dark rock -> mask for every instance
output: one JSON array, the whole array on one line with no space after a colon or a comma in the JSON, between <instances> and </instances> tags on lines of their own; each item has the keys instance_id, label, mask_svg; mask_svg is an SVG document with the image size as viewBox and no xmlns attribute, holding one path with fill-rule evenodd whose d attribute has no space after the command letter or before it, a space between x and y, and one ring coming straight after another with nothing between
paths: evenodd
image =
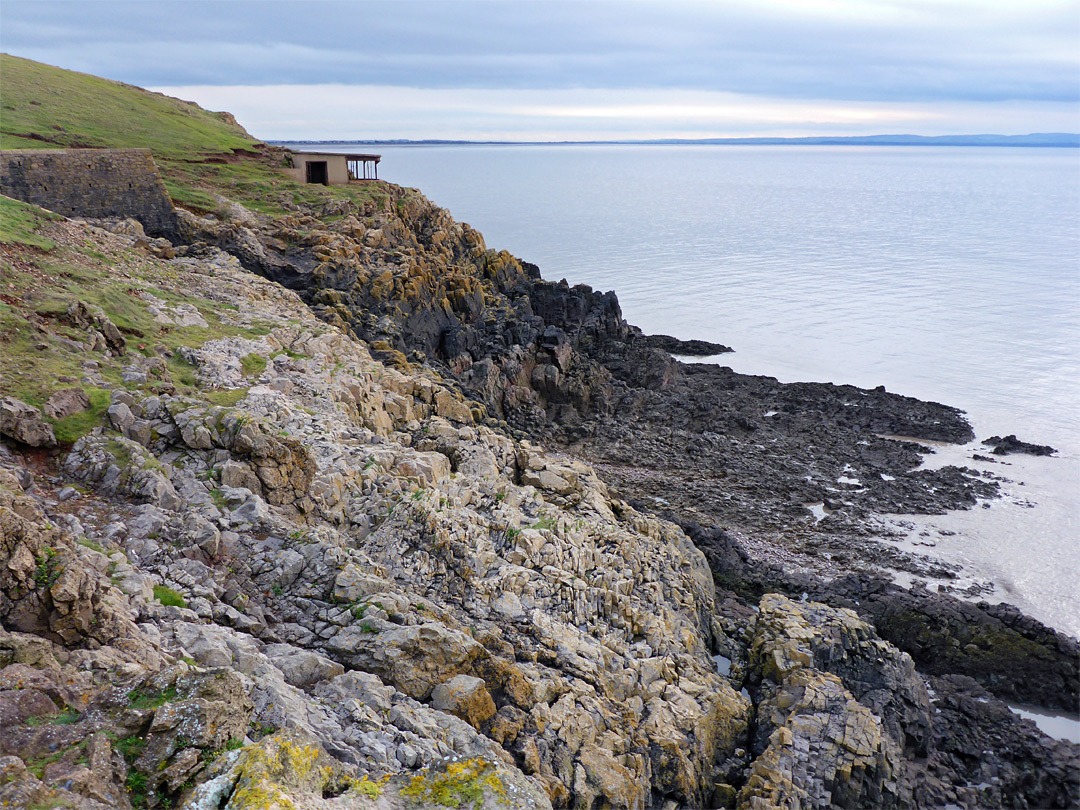
<instances>
[{"instance_id":1,"label":"dark rock","mask_svg":"<svg viewBox=\"0 0 1080 810\"><path fill-rule=\"evenodd\" d=\"M1031 721L1022 719L970 678L958 674L929 679L935 705L929 755L925 762L908 768L908 777L918 807L943 807L951 802L965 808L1018 807L1067 808L1080 806L1080 746L1046 737Z\"/></svg>"},{"instance_id":2,"label":"dark rock","mask_svg":"<svg viewBox=\"0 0 1080 810\"><path fill-rule=\"evenodd\" d=\"M931 675L962 674L972 678L998 697L1076 713L1080 704L1080 644L1006 604L970 603L944 593L935 593L925 589L907 590L879 577L851 574L826 581L812 575L787 572L780 564L767 565L751 558L737 539L725 531L690 525L684 527L694 543L705 552L718 586L754 601L763 593L774 590L853 610L872 624L881 637L911 655L920 672Z\"/></svg>"},{"instance_id":3,"label":"dark rock","mask_svg":"<svg viewBox=\"0 0 1080 810\"><path fill-rule=\"evenodd\" d=\"M1049 456L1057 452L1055 448L1045 445L1038 445L1018 440L1014 433L1004 437L996 436L983 440L982 444L995 447L993 451L995 455L1006 455L1016 453L1023 453L1038 456Z\"/></svg>"},{"instance_id":4,"label":"dark rock","mask_svg":"<svg viewBox=\"0 0 1080 810\"><path fill-rule=\"evenodd\" d=\"M724 345L696 339L683 340L667 335L658 334L646 336L643 339L646 344L652 348L657 348L672 354L687 356L708 356L734 352L732 348Z\"/></svg>"}]
</instances>

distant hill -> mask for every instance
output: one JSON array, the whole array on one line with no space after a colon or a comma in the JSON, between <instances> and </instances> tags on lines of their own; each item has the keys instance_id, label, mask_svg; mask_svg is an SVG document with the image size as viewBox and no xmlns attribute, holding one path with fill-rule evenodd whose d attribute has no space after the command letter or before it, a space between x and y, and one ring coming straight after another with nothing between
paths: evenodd
<instances>
[{"instance_id":1,"label":"distant hill","mask_svg":"<svg viewBox=\"0 0 1080 810\"><path fill-rule=\"evenodd\" d=\"M622 140L606 141L473 141L436 139L422 140L395 139L391 140L304 140L270 141L279 144L329 145L340 144L411 145L463 145L472 144L555 145L619 144L660 145L819 145L882 146L978 146L1011 147L1080 147L1080 133L1034 133L1025 135L1007 135L985 134L945 136L925 136L904 134L861 136L821 136L790 138L772 137L738 138Z\"/></svg>"},{"instance_id":2,"label":"distant hill","mask_svg":"<svg viewBox=\"0 0 1080 810\"><path fill-rule=\"evenodd\" d=\"M926 136L903 134L890 134L867 136L844 136L840 137L824 136L796 138L726 138L685 140L679 139L656 140L652 143L794 145L857 145L920 146L979 146L1040 147L1080 147L1080 133L1034 133L1025 135L1009 135L986 134L943 136Z\"/></svg>"}]
</instances>

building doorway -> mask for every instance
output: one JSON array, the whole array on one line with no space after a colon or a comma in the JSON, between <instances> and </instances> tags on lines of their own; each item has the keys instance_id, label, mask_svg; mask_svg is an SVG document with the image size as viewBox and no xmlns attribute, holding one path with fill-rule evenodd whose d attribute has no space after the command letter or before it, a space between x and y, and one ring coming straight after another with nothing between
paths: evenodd
<instances>
[{"instance_id":1,"label":"building doorway","mask_svg":"<svg viewBox=\"0 0 1080 810\"><path fill-rule=\"evenodd\" d=\"M308 183L328 185L328 170L326 161L310 161L306 163L306 179Z\"/></svg>"}]
</instances>

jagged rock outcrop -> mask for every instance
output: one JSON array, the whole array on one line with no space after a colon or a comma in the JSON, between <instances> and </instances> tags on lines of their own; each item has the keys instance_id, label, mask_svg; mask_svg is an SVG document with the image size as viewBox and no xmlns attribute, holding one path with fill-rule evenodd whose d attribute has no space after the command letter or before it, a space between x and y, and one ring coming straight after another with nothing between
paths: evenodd
<instances>
[{"instance_id":1,"label":"jagged rock outcrop","mask_svg":"<svg viewBox=\"0 0 1080 810\"><path fill-rule=\"evenodd\" d=\"M71 725L64 749L79 748L98 717L133 702L112 732L136 740L118 754L111 784L126 784L129 801L217 802L241 808L253 792L320 796L331 806L347 806L338 777L295 781L296 771L255 768L263 752L308 745L305 761L331 757L351 779L379 784L386 801L421 799L447 781L503 804L643 808L669 801L695 806L711 802L715 784L745 764L750 705L713 666L713 582L705 559L677 527L638 513L615 499L588 466L477 424L480 412L431 370L383 366L363 345L314 319L295 295L219 259L208 274L188 272L199 260L175 258L188 302L227 301L238 320L257 309L262 335L215 338L182 352L185 374L205 391L238 391L233 404L213 406L146 373L115 389L102 425L75 443L57 472L99 495L65 500L63 526L18 541L4 608L5 622L67 646L143 638L157 651L155 667L125 664L126 692L102 690ZM92 575L70 562L68 545L96 556ZM203 752L238 747L230 765L210 767ZM41 565L51 579L46 588L33 581ZM43 563L38 557L46 546L62 549ZM158 295L130 297L153 307ZM299 736L263 736L277 728ZM117 604L115 621L103 606Z\"/></svg>"},{"instance_id":2,"label":"jagged rock outcrop","mask_svg":"<svg viewBox=\"0 0 1080 810\"><path fill-rule=\"evenodd\" d=\"M903 588L878 576L849 574L826 581L774 562L763 561L747 552L744 540L724 530L686 526L689 535L706 554L719 587L756 600L763 592L776 591L808 598L855 611L873 626L879 636L909 654L920 671L931 675L960 674L973 678L1001 699L1033 703L1073 713L1080 700L1080 675L1075 662L1080 659L1080 643L1064 634L1049 628L1006 603L971 602L923 587Z\"/></svg>"},{"instance_id":3,"label":"jagged rock outcrop","mask_svg":"<svg viewBox=\"0 0 1080 810\"><path fill-rule=\"evenodd\" d=\"M936 806L1075 799L1066 768L1076 749L1041 737L963 681L941 680L936 709L913 660L889 644L889 611L873 613L880 634L854 612L767 594L755 614L749 603L778 581L855 602L870 588L763 570L722 530L685 530L630 503L604 481L671 501L672 515L718 514L711 493L740 492L724 514L756 502L766 471L774 479L761 514L783 499L783 525L838 475L890 469L902 483L836 496L852 516L895 495L931 508L993 490L963 473L906 474L920 458L912 447L873 436L879 430L956 438L967 426L952 409L847 387L797 386L682 366L623 321L614 295L540 281L535 268L486 249L480 236L409 191L392 190L393 216L345 205L332 228L302 212L271 224L242 209L227 224L181 215L189 246L146 252L137 237L64 222L51 225L63 261L79 261L86 242L112 263L98 284L121 283L130 343L108 342L112 313L78 302L52 309L93 338L82 344L42 325L41 335L78 358L82 385L111 392L100 422L58 457L0 452L0 719L0 801L96 807L383 807L447 806L617 808ZM1036 660L1068 691L1067 642L1003 608L977 607L1023 644L1014 673L992 652L987 674L1014 689ZM778 461L812 439L835 448L811 464L828 475L805 482L806 467ZM566 441L610 463L600 469L539 439ZM685 472L746 457L699 487ZM784 404L775 426L759 413L762 401ZM997 745L1006 753L986 766L972 752ZM717 583L742 589L717 601ZM775 454L747 453L764 438ZM732 659L722 675L712 654Z\"/></svg>"},{"instance_id":4,"label":"jagged rock outcrop","mask_svg":"<svg viewBox=\"0 0 1080 810\"><path fill-rule=\"evenodd\" d=\"M1080 747L1042 736L969 678L958 675L934 680L930 689L915 669L911 657L876 636L871 626L852 611L768 593L761 599L753 627L749 656L750 684L755 695L757 720L752 745L756 757L738 797L739 808L812 807L986 807L1031 806L1066 807L1080 799L1080 778L1066 773L1080 759ZM1041 775L1032 781L1022 773Z\"/></svg>"},{"instance_id":5,"label":"jagged rock outcrop","mask_svg":"<svg viewBox=\"0 0 1080 810\"><path fill-rule=\"evenodd\" d=\"M717 366L678 364L667 351L717 351L727 348L646 335L624 322L615 293L541 280L537 267L487 247L479 234L411 190L387 186L388 210L354 209L330 226L303 212L263 224L249 214L226 223L184 215L186 237L198 245L213 244L233 252L246 266L298 292L321 318L368 342L376 359L406 371L410 363L433 365L473 400L480 415L534 440L563 447L594 464L625 498L642 509L656 509L676 520L766 532L806 569L830 576L852 564L874 569L863 557L920 572L933 565L867 539L865 520L872 511L934 512L968 507L996 493L998 484L959 467L917 470L929 448L891 438L897 436L939 441L966 441L973 435L960 410L876 390L808 383L786 385L769 378L745 376ZM810 509L815 503L827 508L819 522Z\"/></svg>"},{"instance_id":6,"label":"jagged rock outcrop","mask_svg":"<svg viewBox=\"0 0 1080 810\"><path fill-rule=\"evenodd\" d=\"M876 638L871 628L852 613L813 603L801 604L771 593L761 600L750 653L750 666L760 681L754 749L758 754L746 785L739 793L739 807L759 809L784 806L794 801L807 808L908 807L912 796L903 778L905 747L913 754L925 753L930 711L929 697L909 657Z\"/></svg>"}]
</instances>

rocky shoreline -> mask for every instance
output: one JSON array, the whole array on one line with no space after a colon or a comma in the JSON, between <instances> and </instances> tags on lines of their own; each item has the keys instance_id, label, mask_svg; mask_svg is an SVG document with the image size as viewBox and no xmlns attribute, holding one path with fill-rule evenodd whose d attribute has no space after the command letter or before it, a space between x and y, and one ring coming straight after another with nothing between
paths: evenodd
<instances>
[{"instance_id":1,"label":"rocky shoreline","mask_svg":"<svg viewBox=\"0 0 1080 810\"><path fill-rule=\"evenodd\" d=\"M565 807L584 808L1070 807L1080 802L1079 747L1049 738L1005 707L1005 699L1076 712L1080 646L1014 609L892 584L884 566L950 578L948 566L901 553L877 536L874 513L940 513L996 496L997 481L967 468L919 469L928 442L967 442L974 436L957 409L845 385L789 384L671 357L725 349L644 334L623 320L615 295L543 280L538 268L486 247L480 235L413 191L382 184L388 205L306 209L273 220L234 205L227 220L179 211L174 243L145 240L135 222L46 222L52 254L3 245L16 290L4 302L23 326L4 333L5 351L58 356L79 370L57 384L106 393L97 421L73 443L49 450L66 417L5 397L0 458L0 799L14 806L249 808ZM102 301L55 303L63 272L98 286ZM6 387L23 384L17 365L4 371Z\"/></svg>"}]
</instances>

